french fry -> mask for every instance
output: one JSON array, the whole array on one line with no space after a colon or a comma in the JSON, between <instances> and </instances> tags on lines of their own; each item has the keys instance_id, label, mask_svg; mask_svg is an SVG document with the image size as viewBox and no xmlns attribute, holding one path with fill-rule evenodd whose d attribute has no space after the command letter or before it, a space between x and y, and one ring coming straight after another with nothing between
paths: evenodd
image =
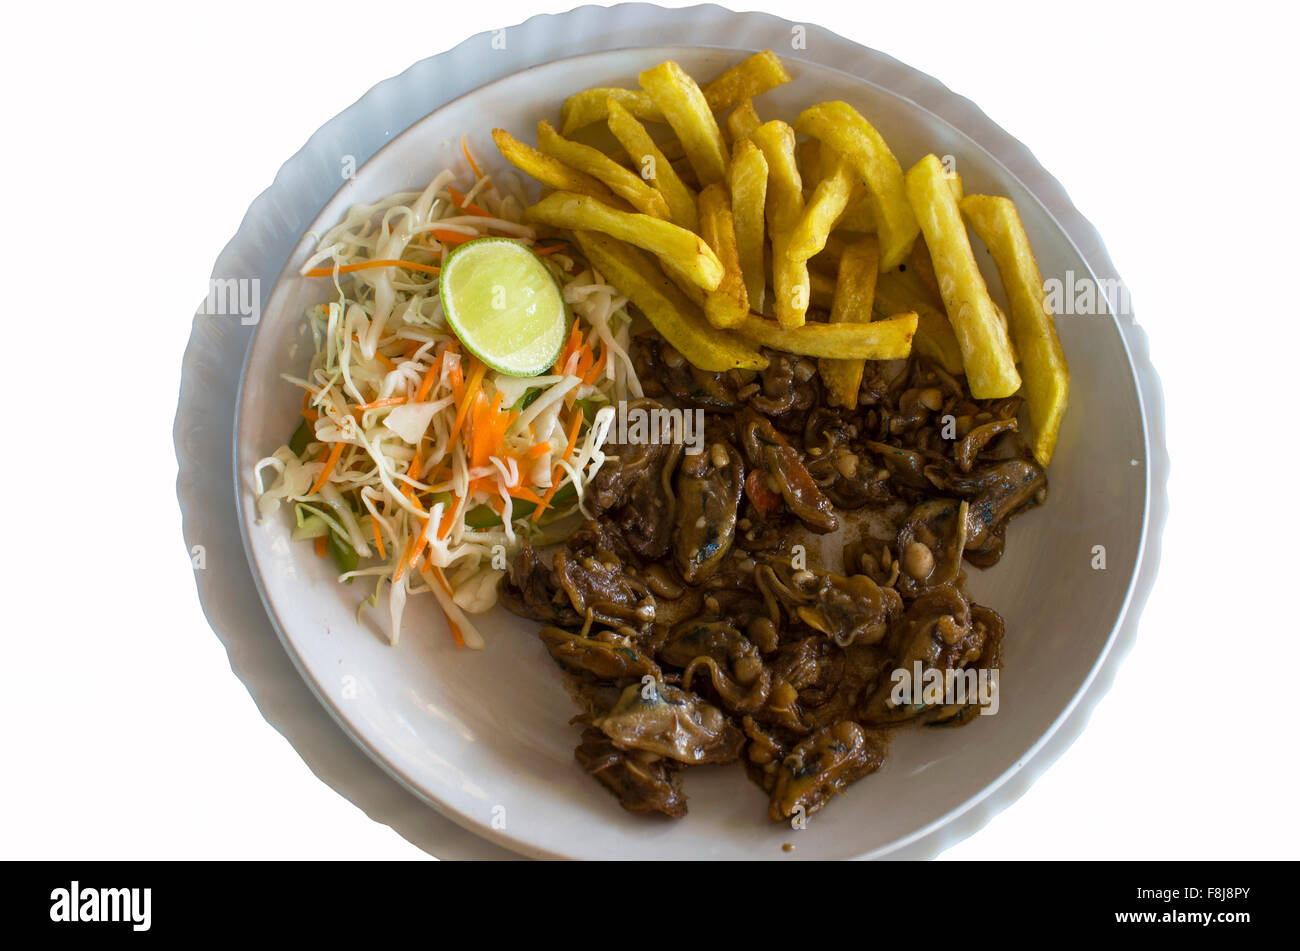
<instances>
[{"instance_id":1,"label":"french fry","mask_svg":"<svg viewBox=\"0 0 1300 951\"><path fill-rule=\"evenodd\" d=\"M688 160L693 168L702 187L725 180L726 154L720 129L703 93L693 79L674 62L670 60L640 74L639 81L646 93L650 95L682 143Z\"/></svg>"},{"instance_id":2,"label":"french fry","mask_svg":"<svg viewBox=\"0 0 1300 951\"><path fill-rule=\"evenodd\" d=\"M960 208L976 234L991 252L1008 298L1010 332L1019 355L1023 387L1030 423L1032 449L1037 460L1045 467L1050 463L1068 400L1068 367L1049 308L1040 271L1022 223L1013 202L1007 198L972 194L961 201Z\"/></svg>"},{"instance_id":3,"label":"french fry","mask_svg":"<svg viewBox=\"0 0 1300 951\"><path fill-rule=\"evenodd\" d=\"M778 322L785 328L798 327L804 322L810 295L810 280L806 261L790 255L790 244L793 232L803 213L802 183L795 157L794 130L784 122L770 120L754 131L750 138L761 150L768 166L766 217L773 253L772 263L774 300L774 308Z\"/></svg>"},{"instance_id":4,"label":"french fry","mask_svg":"<svg viewBox=\"0 0 1300 951\"><path fill-rule=\"evenodd\" d=\"M884 316L902 311L911 311L918 314L918 330L913 342L916 352L935 361L948 372L954 375L964 373L962 352L955 333L941 304L932 304L925 286L910 271L901 273L896 269L879 275L875 292L874 309L877 316Z\"/></svg>"},{"instance_id":5,"label":"french fry","mask_svg":"<svg viewBox=\"0 0 1300 951\"><path fill-rule=\"evenodd\" d=\"M699 311L656 266L653 260L637 248L596 232L579 230L574 232L575 240L589 262L642 312L659 333L693 365L707 371L720 372L732 369L764 369L769 362L757 349L729 332L713 328Z\"/></svg>"},{"instance_id":6,"label":"french fry","mask_svg":"<svg viewBox=\"0 0 1300 951\"><path fill-rule=\"evenodd\" d=\"M650 182L666 202L669 220L693 232L697 229L696 195L680 180L670 161L656 144L643 125L617 100L611 99L608 104L607 123L611 132L627 152L633 166L642 178Z\"/></svg>"},{"instance_id":7,"label":"french fry","mask_svg":"<svg viewBox=\"0 0 1300 951\"><path fill-rule=\"evenodd\" d=\"M669 261L691 281L706 292L717 289L724 274L723 266L709 246L697 235L667 221L643 214L618 211L588 196L570 192L554 192L525 211L530 220L555 227L573 230L599 231L644 249Z\"/></svg>"},{"instance_id":8,"label":"french fry","mask_svg":"<svg viewBox=\"0 0 1300 951\"><path fill-rule=\"evenodd\" d=\"M602 182L612 191L642 213L666 220L670 215L669 205L662 194L650 185L639 175L621 166L596 148L564 138L547 121L543 120L538 123L538 149L543 153Z\"/></svg>"},{"instance_id":9,"label":"french fry","mask_svg":"<svg viewBox=\"0 0 1300 951\"><path fill-rule=\"evenodd\" d=\"M660 143L656 143L659 150L673 164L685 158L685 154L678 139L671 138ZM622 165L630 166L634 164L626 150L622 148L612 149L607 153L610 158Z\"/></svg>"},{"instance_id":10,"label":"french fry","mask_svg":"<svg viewBox=\"0 0 1300 951\"><path fill-rule=\"evenodd\" d=\"M871 124L847 103L835 101L818 104L804 111L795 123L797 132L813 136L847 160L869 190L871 211L881 247L881 271L892 269L904 260L918 232L918 223L907 198L901 166L884 140Z\"/></svg>"},{"instance_id":11,"label":"french fry","mask_svg":"<svg viewBox=\"0 0 1300 951\"><path fill-rule=\"evenodd\" d=\"M939 158L932 154L919 161L906 175L906 193L929 249L947 313L960 345L969 389L976 399L1002 398L1014 394L1021 385L1004 316L992 301L971 249L964 222Z\"/></svg>"},{"instance_id":12,"label":"french fry","mask_svg":"<svg viewBox=\"0 0 1300 951\"><path fill-rule=\"evenodd\" d=\"M587 195L620 210L630 207L598 180L566 165L562 162L537 150L516 139L504 130L497 128L491 134L501 154L512 164L550 189Z\"/></svg>"},{"instance_id":13,"label":"french fry","mask_svg":"<svg viewBox=\"0 0 1300 951\"><path fill-rule=\"evenodd\" d=\"M686 297L703 312L708 294L689 280L681 270L665 259L659 257L658 262L665 275L673 282Z\"/></svg>"},{"instance_id":14,"label":"french fry","mask_svg":"<svg viewBox=\"0 0 1300 951\"><path fill-rule=\"evenodd\" d=\"M682 180L687 185L697 192L701 186L699 179L693 167L687 159L677 160L672 162L675 171Z\"/></svg>"},{"instance_id":15,"label":"french fry","mask_svg":"<svg viewBox=\"0 0 1300 951\"><path fill-rule=\"evenodd\" d=\"M879 247L875 236L868 236L844 248L841 256L829 321L833 324L852 322L866 323L871 321L879 267ZM819 372L827 391L829 404L852 409L856 407L865 365L863 359L838 359L824 358L819 361Z\"/></svg>"},{"instance_id":16,"label":"french fry","mask_svg":"<svg viewBox=\"0 0 1300 951\"><path fill-rule=\"evenodd\" d=\"M832 309L835 286L835 278L820 271L809 271L810 283L810 299L812 306L821 310L828 311Z\"/></svg>"},{"instance_id":17,"label":"french fry","mask_svg":"<svg viewBox=\"0 0 1300 951\"><path fill-rule=\"evenodd\" d=\"M612 99L618 102L639 120L661 123L665 121L662 113L645 91L611 87L601 87L585 90L570 96L565 101L561 110L561 133L567 137L582 127L607 119L608 102Z\"/></svg>"},{"instance_id":18,"label":"french fry","mask_svg":"<svg viewBox=\"0 0 1300 951\"><path fill-rule=\"evenodd\" d=\"M705 86L703 92L710 109L716 113L748 100L775 87L791 81L791 77L779 58L770 50L764 50L749 57L727 70Z\"/></svg>"},{"instance_id":19,"label":"french fry","mask_svg":"<svg viewBox=\"0 0 1300 951\"><path fill-rule=\"evenodd\" d=\"M927 290L934 305L943 307L943 299L928 248L923 237L918 237L909 255L907 263L907 269L915 273L916 280Z\"/></svg>"},{"instance_id":20,"label":"french fry","mask_svg":"<svg viewBox=\"0 0 1300 951\"><path fill-rule=\"evenodd\" d=\"M799 221L792 232L788 252L793 257L806 261L824 249L830 233L849 205L856 181L852 168L845 160L837 158L828 172L815 187Z\"/></svg>"},{"instance_id":21,"label":"french fry","mask_svg":"<svg viewBox=\"0 0 1300 951\"><path fill-rule=\"evenodd\" d=\"M748 137L736 140L726 182L730 191L737 250L749 305L755 311L762 312L766 290L765 245L765 214L768 168L762 152Z\"/></svg>"},{"instance_id":22,"label":"french fry","mask_svg":"<svg viewBox=\"0 0 1300 951\"><path fill-rule=\"evenodd\" d=\"M731 205L726 186L722 184L713 184L701 191L698 200L698 215L701 235L723 264L724 276L717 289L707 295L704 308L706 317L713 326L723 328L733 327L745 320L749 313L749 303L740 264Z\"/></svg>"},{"instance_id":23,"label":"french fry","mask_svg":"<svg viewBox=\"0 0 1300 951\"><path fill-rule=\"evenodd\" d=\"M776 321L751 315L736 329L741 336L763 346L805 356L824 358L887 360L903 358L909 355L918 320L916 313L904 313L868 323L849 322L836 324L817 322L807 322L796 328L784 328Z\"/></svg>"},{"instance_id":24,"label":"french fry","mask_svg":"<svg viewBox=\"0 0 1300 951\"><path fill-rule=\"evenodd\" d=\"M955 169L946 173L949 186L955 200L960 204L965 195L964 188L964 184L959 173Z\"/></svg>"},{"instance_id":25,"label":"french fry","mask_svg":"<svg viewBox=\"0 0 1300 951\"><path fill-rule=\"evenodd\" d=\"M734 153L734 145L747 137L762 123L750 99L745 99L729 114L724 124L726 133L730 137Z\"/></svg>"},{"instance_id":26,"label":"french fry","mask_svg":"<svg viewBox=\"0 0 1300 951\"><path fill-rule=\"evenodd\" d=\"M722 112L777 86L789 82L791 78L778 57L768 49L747 58L704 86L702 92L710 110L714 113ZM567 137L581 127L606 119L608 98L615 98L637 118L643 121L666 122L664 115L646 91L617 88L598 88L583 91L567 98L562 108L562 132Z\"/></svg>"},{"instance_id":27,"label":"french fry","mask_svg":"<svg viewBox=\"0 0 1300 951\"><path fill-rule=\"evenodd\" d=\"M870 233L876 233L877 229L875 216L872 210L872 200L869 195L851 204L839 221L837 227L843 230L865 234Z\"/></svg>"},{"instance_id":28,"label":"french fry","mask_svg":"<svg viewBox=\"0 0 1300 951\"><path fill-rule=\"evenodd\" d=\"M811 198L812 185L825 177L825 170L822 160L823 152L820 141L814 138L806 138L803 142L799 143L796 149L796 156L802 180L805 185L805 199Z\"/></svg>"}]
</instances>

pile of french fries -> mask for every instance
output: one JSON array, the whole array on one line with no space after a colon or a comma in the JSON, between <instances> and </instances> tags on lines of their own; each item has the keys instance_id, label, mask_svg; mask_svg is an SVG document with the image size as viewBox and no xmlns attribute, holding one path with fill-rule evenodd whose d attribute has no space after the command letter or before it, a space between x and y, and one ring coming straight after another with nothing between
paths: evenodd
<instances>
[{"instance_id":1,"label":"pile of french fries","mask_svg":"<svg viewBox=\"0 0 1300 951\"><path fill-rule=\"evenodd\" d=\"M855 407L866 361L905 358L914 346L953 374L965 374L971 395L979 399L1024 395L1033 451L1043 465L1050 461L1067 399L1068 369L1045 298L1042 277L1013 202L1000 196L964 195L961 178L931 153L906 172L877 130L847 102L822 102L803 111L793 124L759 118L753 98L792 79L778 57L766 50L749 57L702 87L671 60L639 74L639 89L600 88L581 91L564 101L560 129L540 121L536 149L497 128L492 136L506 159L550 190L527 214L536 223L568 231L588 262L637 307L664 338L693 364L707 371L765 368L764 347L817 358L831 404ZM968 238L967 225L990 250L1007 295L1009 316L992 301ZM603 122L619 147L601 149L574 136ZM647 123L671 129L654 137Z\"/></svg>"}]
</instances>

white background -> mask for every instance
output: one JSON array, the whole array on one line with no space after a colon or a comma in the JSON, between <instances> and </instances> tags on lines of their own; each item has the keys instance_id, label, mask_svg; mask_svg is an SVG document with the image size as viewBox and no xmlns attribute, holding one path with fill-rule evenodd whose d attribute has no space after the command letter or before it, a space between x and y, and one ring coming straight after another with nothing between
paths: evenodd
<instances>
[{"instance_id":1,"label":"white background","mask_svg":"<svg viewBox=\"0 0 1300 951\"><path fill-rule=\"evenodd\" d=\"M171 434L182 351L214 260L253 199L314 130L381 80L476 33L569 7L567 3L448 3L89 5L79 9L24 3L6 11L3 108L5 421L4 667L0 684L0 858L422 858L424 854L316 779L285 740L262 719L201 614L180 529ZM1171 511L1160 578L1144 614L1137 644L1083 736L1021 799L945 858L1296 858L1296 559L1297 175L1295 29L1283 5L898 3L767 0L762 10L824 26L927 72L966 96L1030 148L1100 231L1131 293L1167 396Z\"/></svg>"}]
</instances>

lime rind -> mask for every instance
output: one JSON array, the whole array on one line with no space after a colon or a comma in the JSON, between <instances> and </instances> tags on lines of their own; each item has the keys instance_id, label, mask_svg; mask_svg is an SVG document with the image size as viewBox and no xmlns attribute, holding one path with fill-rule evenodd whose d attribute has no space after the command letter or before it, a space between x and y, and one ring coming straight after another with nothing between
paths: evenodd
<instances>
[{"instance_id":1,"label":"lime rind","mask_svg":"<svg viewBox=\"0 0 1300 951\"><path fill-rule=\"evenodd\" d=\"M446 321L466 349L495 371L518 377L536 376L548 370L558 358L569 330L570 320L561 287L544 261L529 248L508 238L484 237L465 242L449 253L443 263L438 286Z\"/></svg>"}]
</instances>

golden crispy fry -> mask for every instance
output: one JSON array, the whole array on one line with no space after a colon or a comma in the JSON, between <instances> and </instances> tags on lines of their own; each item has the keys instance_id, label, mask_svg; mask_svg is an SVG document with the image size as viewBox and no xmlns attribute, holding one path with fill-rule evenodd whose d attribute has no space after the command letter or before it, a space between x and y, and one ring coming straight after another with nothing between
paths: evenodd
<instances>
[{"instance_id":1,"label":"golden crispy fry","mask_svg":"<svg viewBox=\"0 0 1300 951\"><path fill-rule=\"evenodd\" d=\"M723 264L724 276L718 288L707 296L704 309L707 320L716 327L735 327L749 315L749 303L741 269L731 206L726 186L722 184L713 184L701 191L698 200L698 213L701 235Z\"/></svg>"},{"instance_id":2,"label":"golden crispy fry","mask_svg":"<svg viewBox=\"0 0 1300 951\"><path fill-rule=\"evenodd\" d=\"M1023 386L1031 427L1032 447L1035 457L1044 467L1050 462L1068 399L1068 367L1047 302L1042 277L1023 226L1013 202L1007 198L971 194L959 205L976 234L991 251L1008 299L1010 331L1019 355Z\"/></svg>"},{"instance_id":3,"label":"golden crispy fry","mask_svg":"<svg viewBox=\"0 0 1300 951\"><path fill-rule=\"evenodd\" d=\"M516 139L503 129L494 129L492 134L494 141L504 157L518 168L548 188L587 195L618 209L629 207L600 181L566 165L562 162L535 149Z\"/></svg>"},{"instance_id":4,"label":"golden crispy fry","mask_svg":"<svg viewBox=\"0 0 1300 951\"><path fill-rule=\"evenodd\" d=\"M877 232L876 220L872 208L872 200L869 195L851 203L837 225L838 229L865 234Z\"/></svg>"},{"instance_id":5,"label":"golden crispy fry","mask_svg":"<svg viewBox=\"0 0 1300 951\"><path fill-rule=\"evenodd\" d=\"M876 287L874 309L877 316L884 316L906 310L918 313L918 329L913 345L917 352L934 360L948 372L954 375L964 373L961 349L954 331L941 305L932 304L925 286L910 271L901 273L897 269L880 274Z\"/></svg>"},{"instance_id":6,"label":"golden crispy fry","mask_svg":"<svg viewBox=\"0 0 1300 951\"><path fill-rule=\"evenodd\" d=\"M636 248L599 233L579 230L573 236L589 262L642 312L660 334L693 365L707 371L718 372L734 369L764 369L769 362L757 349L730 333L711 327L700 312L656 266L652 259Z\"/></svg>"},{"instance_id":7,"label":"golden crispy fry","mask_svg":"<svg viewBox=\"0 0 1300 951\"><path fill-rule=\"evenodd\" d=\"M766 161L761 150L747 137L736 141L728 174L727 182L730 194L738 255L749 305L755 311L762 312L766 288L765 247L765 215L768 169Z\"/></svg>"},{"instance_id":8,"label":"golden crispy fry","mask_svg":"<svg viewBox=\"0 0 1300 951\"><path fill-rule=\"evenodd\" d=\"M964 184L959 173L955 169L947 174L947 178L949 186L955 200L959 203L962 201L965 195L964 188Z\"/></svg>"},{"instance_id":9,"label":"golden crispy fry","mask_svg":"<svg viewBox=\"0 0 1300 951\"><path fill-rule=\"evenodd\" d=\"M791 77L779 60L769 49L749 57L725 72L703 87L703 95L711 111L718 114L772 88L790 81ZM562 108L562 133L568 136L581 127L606 119L607 100L614 97L637 118L643 121L666 122L664 115L646 91L617 88L598 88L584 91L568 97Z\"/></svg>"},{"instance_id":10,"label":"golden crispy fry","mask_svg":"<svg viewBox=\"0 0 1300 951\"><path fill-rule=\"evenodd\" d=\"M697 192L701 187L699 179L694 169L687 159L673 161L672 164L674 169L683 182Z\"/></svg>"},{"instance_id":11,"label":"golden crispy fry","mask_svg":"<svg viewBox=\"0 0 1300 951\"><path fill-rule=\"evenodd\" d=\"M793 328L804 323L810 295L810 281L806 260L794 257L789 251L792 234L803 213L802 181L795 159L794 130L784 122L770 121L755 129L750 138L762 151L769 170L767 194L766 216L773 254L772 265L775 314L782 327Z\"/></svg>"},{"instance_id":12,"label":"golden crispy fry","mask_svg":"<svg viewBox=\"0 0 1300 951\"><path fill-rule=\"evenodd\" d=\"M929 251L923 237L918 237L909 255L906 266L909 271L913 271L917 280L929 293L932 303L937 307L943 307L943 300Z\"/></svg>"},{"instance_id":13,"label":"golden crispy fry","mask_svg":"<svg viewBox=\"0 0 1300 951\"><path fill-rule=\"evenodd\" d=\"M846 161L837 158L828 172L816 185L798 223L792 232L788 253L793 257L806 261L818 253L825 247L828 236L848 206L856 183L856 179L851 167Z\"/></svg>"},{"instance_id":14,"label":"golden crispy fry","mask_svg":"<svg viewBox=\"0 0 1300 951\"><path fill-rule=\"evenodd\" d=\"M617 101L635 117L642 121L664 122L664 116L649 95L644 91L619 88L605 87L589 89L570 96L564 102L561 112L561 130L563 135L569 136L582 127L606 119L609 99Z\"/></svg>"},{"instance_id":15,"label":"golden crispy fry","mask_svg":"<svg viewBox=\"0 0 1300 951\"><path fill-rule=\"evenodd\" d=\"M680 179L667 158L640 122L616 100L611 99L608 104L607 122L611 132L631 157L633 168L661 194L668 207L668 217L672 222L692 231L697 230L696 196Z\"/></svg>"},{"instance_id":16,"label":"golden crispy fry","mask_svg":"<svg viewBox=\"0 0 1300 951\"><path fill-rule=\"evenodd\" d=\"M527 216L534 221L560 228L599 231L647 250L669 261L691 281L705 291L716 290L723 277L723 267L715 254L699 236L669 222L648 215L618 211L587 196L569 192L554 192L526 210Z\"/></svg>"},{"instance_id":17,"label":"golden crispy fry","mask_svg":"<svg viewBox=\"0 0 1300 951\"><path fill-rule=\"evenodd\" d=\"M679 289L686 297L702 311L704 310L706 301L709 295L699 287L692 283L686 275L669 261L659 258L658 262L664 273Z\"/></svg>"},{"instance_id":18,"label":"golden crispy fry","mask_svg":"<svg viewBox=\"0 0 1300 951\"><path fill-rule=\"evenodd\" d=\"M734 152L734 145L747 137L762 123L750 99L744 99L730 114L725 121L724 125L726 134L730 137Z\"/></svg>"},{"instance_id":19,"label":"golden crispy fry","mask_svg":"<svg viewBox=\"0 0 1300 951\"><path fill-rule=\"evenodd\" d=\"M649 184L639 175L618 164L596 148L564 138L547 121L543 120L538 123L538 147L541 152L603 182L609 189L642 213L666 219L670 216L669 206L663 195Z\"/></svg>"},{"instance_id":20,"label":"golden crispy fry","mask_svg":"<svg viewBox=\"0 0 1300 951\"><path fill-rule=\"evenodd\" d=\"M702 187L724 180L727 158L721 133L705 96L693 79L674 62L670 60L640 74L639 82L662 112L679 139Z\"/></svg>"},{"instance_id":21,"label":"golden crispy fry","mask_svg":"<svg viewBox=\"0 0 1300 951\"><path fill-rule=\"evenodd\" d=\"M778 57L769 49L752 55L723 73L705 86L703 92L710 109L716 113L748 100L775 87L791 81L791 77Z\"/></svg>"},{"instance_id":22,"label":"golden crispy fry","mask_svg":"<svg viewBox=\"0 0 1300 951\"><path fill-rule=\"evenodd\" d=\"M821 310L830 311L833 307L833 301L835 286L835 278L821 271L810 271L810 298L812 306Z\"/></svg>"},{"instance_id":23,"label":"golden crispy fry","mask_svg":"<svg viewBox=\"0 0 1300 951\"><path fill-rule=\"evenodd\" d=\"M813 136L847 160L868 187L871 201L870 205L881 247L881 270L892 269L904 260L918 231L916 218L907 200L901 166L879 133L854 109L845 102L825 102L805 110L794 125L798 132Z\"/></svg>"},{"instance_id":24,"label":"golden crispy fry","mask_svg":"<svg viewBox=\"0 0 1300 951\"><path fill-rule=\"evenodd\" d=\"M918 320L916 313L904 313L868 323L849 322L834 324L818 322L808 322L796 328L784 328L773 320L751 315L737 329L740 335L766 347L806 356L882 360L899 359L909 355Z\"/></svg>"},{"instance_id":25,"label":"golden crispy fry","mask_svg":"<svg viewBox=\"0 0 1300 951\"><path fill-rule=\"evenodd\" d=\"M805 200L811 198L812 188L825 177L825 167L823 163L823 152L820 141L814 138L807 138L797 146L796 153L797 160L803 182L805 186Z\"/></svg>"},{"instance_id":26,"label":"golden crispy fry","mask_svg":"<svg viewBox=\"0 0 1300 951\"><path fill-rule=\"evenodd\" d=\"M676 163L686 156L681 146L680 141L675 138L671 138L660 143L656 143L659 150L671 163ZM622 165L629 166L634 164L626 150L622 148L618 148L605 153L612 159Z\"/></svg>"},{"instance_id":27,"label":"golden crispy fry","mask_svg":"<svg viewBox=\"0 0 1300 951\"><path fill-rule=\"evenodd\" d=\"M1021 384L1004 317L991 299L971 249L964 222L939 159L932 153L919 161L906 175L906 191L929 249L949 320L960 344L967 380L972 396L978 399L1000 398L1014 394Z\"/></svg>"},{"instance_id":28,"label":"golden crispy fry","mask_svg":"<svg viewBox=\"0 0 1300 951\"><path fill-rule=\"evenodd\" d=\"M871 321L879 267L879 247L875 236L868 236L846 247L841 255L829 323L836 324L850 322L866 323ZM865 364L863 359L838 359L824 358L819 361L819 372L826 387L829 404L852 409L856 407Z\"/></svg>"}]
</instances>

